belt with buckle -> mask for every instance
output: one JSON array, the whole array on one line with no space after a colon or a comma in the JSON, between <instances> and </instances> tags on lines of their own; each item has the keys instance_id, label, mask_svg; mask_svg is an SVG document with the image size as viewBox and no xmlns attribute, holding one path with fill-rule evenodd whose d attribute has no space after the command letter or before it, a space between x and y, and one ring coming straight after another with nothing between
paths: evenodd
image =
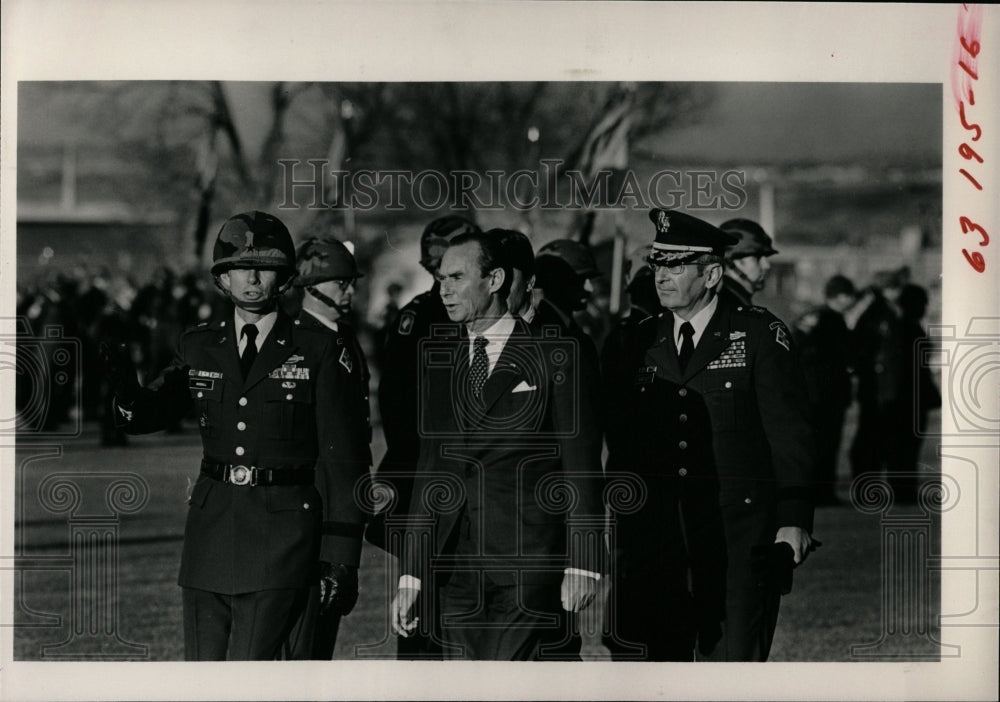
<instances>
[{"instance_id":1,"label":"belt with buckle","mask_svg":"<svg viewBox=\"0 0 1000 702\"><path fill-rule=\"evenodd\" d=\"M315 473L314 468L279 468L275 469L224 463L216 463L203 460L201 464L201 472L214 480L239 486L309 485L314 483Z\"/></svg>"}]
</instances>

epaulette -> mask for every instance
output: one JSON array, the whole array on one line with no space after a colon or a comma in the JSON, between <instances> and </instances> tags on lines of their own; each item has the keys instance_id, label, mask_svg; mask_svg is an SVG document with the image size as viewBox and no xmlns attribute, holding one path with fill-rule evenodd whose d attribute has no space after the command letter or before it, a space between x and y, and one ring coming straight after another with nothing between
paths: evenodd
<instances>
[{"instance_id":1,"label":"epaulette","mask_svg":"<svg viewBox=\"0 0 1000 702\"><path fill-rule=\"evenodd\" d=\"M201 322L194 326L189 328L182 333L182 336L187 336L201 332L218 331L226 327L226 321L213 322L209 321Z\"/></svg>"},{"instance_id":2,"label":"epaulette","mask_svg":"<svg viewBox=\"0 0 1000 702\"><path fill-rule=\"evenodd\" d=\"M765 314L770 311L766 308L761 306L753 305L740 305L736 307L737 312L741 312L751 314Z\"/></svg>"}]
</instances>

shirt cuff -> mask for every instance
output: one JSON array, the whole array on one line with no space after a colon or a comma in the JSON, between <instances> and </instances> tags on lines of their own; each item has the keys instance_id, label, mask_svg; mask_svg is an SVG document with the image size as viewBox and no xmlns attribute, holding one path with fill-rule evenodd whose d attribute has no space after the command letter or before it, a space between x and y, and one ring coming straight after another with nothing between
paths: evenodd
<instances>
[{"instance_id":1,"label":"shirt cuff","mask_svg":"<svg viewBox=\"0 0 1000 702\"><path fill-rule=\"evenodd\" d=\"M567 568L564 570L564 574L569 575L571 574L576 575L581 575L592 578L598 581L601 579L601 574L594 572L576 568Z\"/></svg>"},{"instance_id":2,"label":"shirt cuff","mask_svg":"<svg viewBox=\"0 0 1000 702\"><path fill-rule=\"evenodd\" d=\"M420 579L408 574L404 574L399 577L398 588L409 588L419 590L421 589L421 583Z\"/></svg>"}]
</instances>

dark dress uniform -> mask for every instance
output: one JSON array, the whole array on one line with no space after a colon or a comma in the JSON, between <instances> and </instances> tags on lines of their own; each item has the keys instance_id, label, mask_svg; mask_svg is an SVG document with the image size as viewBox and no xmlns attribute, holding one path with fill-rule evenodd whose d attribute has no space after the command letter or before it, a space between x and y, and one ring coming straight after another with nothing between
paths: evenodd
<instances>
[{"instance_id":1,"label":"dark dress uniform","mask_svg":"<svg viewBox=\"0 0 1000 702\"><path fill-rule=\"evenodd\" d=\"M390 542L388 518L393 517L402 526L412 495L414 475L420 451L420 437L418 431L418 399L415 391L419 384L420 342L431 337L431 330L434 325L451 324L439 293L439 287L436 282L432 289L418 295L400 310L395 328L388 333L383 353L384 364L380 371L378 401L386 445L386 452L376 472L376 480L392 485L396 498L392 507L375 514L365 531L367 541L400 557L399 547ZM415 632L411 637L398 637L399 657L440 658L440 636L428 637ZM425 588L424 597L432 590Z\"/></svg>"},{"instance_id":2,"label":"dark dress uniform","mask_svg":"<svg viewBox=\"0 0 1000 702\"><path fill-rule=\"evenodd\" d=\"M832 504L836 502L837 467L845 414L852 400L851 363L852 335L842 315L824 304L803 315L795 324L796 339L805 385L807 399L817 443L817 484L814 496L818 504Z\"/></svg>"},{"instance_id":3,"label":"dark dress uniform","mask_svg":"<svg viewBox=\"0 0 1000 702\"><path fill-rule=\"evenodd\" d=\"M771 546L779 526L797 526L811 531L813 511L809 493L814 477L813 444L790 335L783 323L763 308L738 306L722 297L685 370L681 372L675 343L673 314L668 311L639 325L630 356L632 383L615 411L627 413L621 424L630 439L611 444L625 448L609 459L609 478L616 470L640 471L648 492L642 510L615 515L619 542L624 554L619 602L620 631L651 641L650 654L668 658L691 650L695 628L707 639L719 612L721 577L725 571L725 622L723 635L712 655L714 659L734 661L766 661L774 632L781 595L765 571L755 564L761 551ZM684 559L690 560L692 609L682 586ZM720 513L726 542L719 547L718 520ZM679 636L682 646L665 639Z\"/></svg>"},{"instance_id":4,"label":"dark dress uniform","mask_svg":"<svg viewBox=\"0 0 1000 702\"><path fill-rule=\"evenodd\" d=\"M719 297L728 297L730 301L738 306L748 307L753 305L752 300L753 293L749 291L737 281L728 275L725 275L722 280L721 288L719 292Z\"/></svg>"},{"instance_id":5,"label":"dark dress uniform","mask_svg":"<svg viewBox=\"0 0 1000 702\"><path fill-rule=\"evenodd\" d=\"M129 434L162 430L194 405L204 445L201 473L191 492L179 578L187 603L206 594L234 603L249 594L288 604L282 611L244 630L216 621L216 613L185 605L185 646L188 659L208 660L231 659L273 659L305 602L306 589L317 581L319 560L358 566L364 517L353 496L358 478L366 473L364 434L352 430L350 394L338 387L338 352L334 336L301 326L280 311L244 381L231 320L200 326L182 334L175 359L156 381L141 391L129 408L116 408Z\"/></svg>"},{"instance_id":6,"label":"dark dress uniform","mask_svg":"<svg viewBox=\"0 0 1000 702\"><path fill-rule=\"evenodd\" d=\"M350 424L347 430L354 435L364 437L364 442L354 442L359 453L350 462L364 464L366 472L372 461L370 447L372 433L370 421L369 388L370 374L366 360L353 328L342 320L338 320L336 331L325 325L308 312L303 311L298 318L300 328L332 335L335 341L334 350L337 358L336 369L337 377L336 386L348 399ZM312 584L304 612L289 636L284 657L293 660L330 660L334 652L341 616L333 607L321 613L319 586Z\"/></svg>"}]
</instances>

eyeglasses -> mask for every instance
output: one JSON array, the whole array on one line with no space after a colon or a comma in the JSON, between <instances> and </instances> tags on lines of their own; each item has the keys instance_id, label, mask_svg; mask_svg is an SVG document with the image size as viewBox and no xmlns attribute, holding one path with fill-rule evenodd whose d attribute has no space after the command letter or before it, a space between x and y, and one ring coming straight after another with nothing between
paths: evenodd
<instances>
[{"instance_id":1,"label":"eyeglasses","mask_svg":"<svg viewBox=\"0 0 1000 702\"><path fill-rule=\"evenodd\" d=\"M654 271L659 268L665 269L669 273L673 275L677 275L681 274L686 266L693 265L702 265L696 262L684 263L662 262L649 262Z\"/></svg>"}]
</instances>

